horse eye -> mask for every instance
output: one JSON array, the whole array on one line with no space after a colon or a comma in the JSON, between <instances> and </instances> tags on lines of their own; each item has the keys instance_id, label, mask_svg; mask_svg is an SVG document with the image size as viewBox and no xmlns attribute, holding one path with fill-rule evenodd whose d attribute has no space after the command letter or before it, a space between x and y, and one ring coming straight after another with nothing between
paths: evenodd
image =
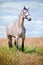
<instances>
[{"instance_id":1,"label":"horse eye","mask_svg":"<svg viewBox=\"0 0 43 65\"><path fill-rule=\"evenodd\" d=\"M26 12L25 11L25 13L26 13Z\"/></svg>"}]
</instances>

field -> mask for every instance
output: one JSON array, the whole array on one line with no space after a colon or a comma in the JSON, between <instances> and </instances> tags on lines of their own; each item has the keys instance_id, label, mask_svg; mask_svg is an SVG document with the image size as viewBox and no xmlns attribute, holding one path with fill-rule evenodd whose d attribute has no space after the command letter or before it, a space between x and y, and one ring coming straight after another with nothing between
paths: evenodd
<instances>
[{"instance_id":1,"label":"field","mask_svg":"<svg viewBox=\"0 0 43 65\"><path fill-rule=\"evenodd\" d=\"M14 45L13 43L13 48L11 48L9 49L7 41L9 40L5 39L0 39L0 65L43 65L43 38L26 38L25 41L25 45L24 52L21 51L21 39L19 39L19 47L18 51L16 51L16 47ZM13 41L14 43L14 38Z\"/></svg>"}]
</instances>

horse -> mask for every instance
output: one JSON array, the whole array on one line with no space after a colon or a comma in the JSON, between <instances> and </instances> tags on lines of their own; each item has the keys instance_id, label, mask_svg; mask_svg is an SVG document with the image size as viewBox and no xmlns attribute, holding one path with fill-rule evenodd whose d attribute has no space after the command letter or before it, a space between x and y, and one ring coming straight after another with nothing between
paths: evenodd
<instances>
[{"instance_id":1,"label":"horse","mask_svg":"<svg viewBox=\"0 0 43 65\"><path fill-rule=\"evenodd\" d=\"M16 38L15 39L15 42L14 43L16 47L17 51L18 49L18 42L19 38L22 38L22 51L24 51L24 43L26 30L24 26L24 19L28 19L26 20L31 21L30 12L29 14L28 8L24 7L23 7L22 11L21 11L17 20L15 21L17 22L10 23L7 25L6 30L8 41L9 48L12 47L12 37Z\"/></svg>"}]
</instances>

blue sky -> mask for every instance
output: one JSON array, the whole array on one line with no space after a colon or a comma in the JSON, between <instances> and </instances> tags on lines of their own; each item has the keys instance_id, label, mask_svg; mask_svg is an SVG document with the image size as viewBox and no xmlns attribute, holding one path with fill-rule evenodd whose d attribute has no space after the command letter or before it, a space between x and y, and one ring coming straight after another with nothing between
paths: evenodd
<instances>
[{"instance_id":1,"label":"blue sky","mask_svg":"<svg viewBox=\"0 0 43 65\"><path fill-rule=\"evenodd\" d=\"M18 17L18 16L20 13L20 12L25 5L28 9L29 6L29 11L31 15L32 20L30 22L26 20L25 19L24 25L26 29L26 37L43 37L43 0L0 0L0 38L6 38L6 27L8 23L13 22L11 23L15 22Z\"/></svg>"}]
</instances>

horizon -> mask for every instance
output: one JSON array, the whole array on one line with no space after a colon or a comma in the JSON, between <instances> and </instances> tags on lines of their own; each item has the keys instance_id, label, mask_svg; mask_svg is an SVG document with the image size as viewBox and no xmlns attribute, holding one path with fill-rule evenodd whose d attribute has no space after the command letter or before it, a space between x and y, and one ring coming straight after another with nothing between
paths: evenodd
<instances>
[{"instance_id":1,"label":"horizon","mask_svg":"<svg viewBox=\"0 0 43 65\"><path fill-rule=\"evenodd\" d=\"M12 0L0 0L0 38L6 38L6 27L8 23L13 22L11 23L15 22L18 17L18 16L20 13L23 7L26 6L28 8L29 6L29 11L31 15L32 20L29 22L26 20L25 19L24 25L26 29L26 37L30 37L28 38L35 37L43 37L43 0L35 0L37 1L31 0L21 0L23 1L17 0L19 1L15 0L16 1Z\"/></svg>"}]
</instances>

